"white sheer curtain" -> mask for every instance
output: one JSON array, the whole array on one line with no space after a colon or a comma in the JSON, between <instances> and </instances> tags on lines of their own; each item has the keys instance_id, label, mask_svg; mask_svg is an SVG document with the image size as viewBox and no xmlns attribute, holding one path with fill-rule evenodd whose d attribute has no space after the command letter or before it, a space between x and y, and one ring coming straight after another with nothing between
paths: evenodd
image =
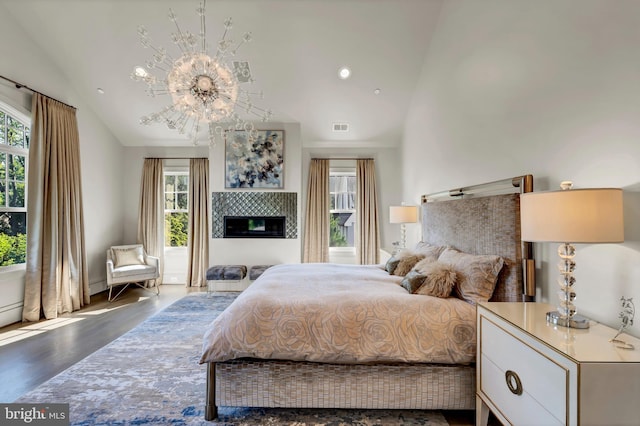
<instances>
[{"instance_id":1,"label":"white sheer curtain","mask_svg":"<svg viewBox=\"0 0 640 426\"><path fill-rule=\"evenodd\" d=\"M330 176L330 182L331 184L330 193L335 193L334 201L335 203L334 209L338 210L354 210L356 207L356 202L355 197L356 189L354 184L355 180L352 176L340 175L342 176Z\"/></svg>"},{"instance_id":2,"label":"white sheer curtain","mask_svg":"<svg viewBox=\"0 0 640 426\"><path fill-rule=\"evenodd\" d=\"M357 161L356 179L357 181L357 192L356 223L358 227L356 249L358 260L360 264L375 264L379 263L380 242L379 235L377 188L375 174L375 164L373 159L361 159Z\"/></svg>"},{"instance_id":3,"label":"white sheer curtain","mask_svg":"<svg viewBox=\"0 0 640 426\"><path fill-rule=\"evenodd\" d=\"M312 159L309 170L309 176L307 192L306 221L305 219L303 262L307 263L314 262L328 262L329 254L329 160L323 159Z\"/></svg>"},{"instance_id":4,"label":"white sheer curtain","mask_svg":"<svg viewBox=\"0 0 640 426\"><path fill-rule=\"evenodd\" d=\"M56 318L60 314L77 310L90 303L88 275L86 264L80 161L79 136L75 109L36 92L33 97L31 136L29 155L28 190L26 283L23 310L23 321L39 321L42 313L46 319Z\"/></svg>"},{"instance_id":5,"label":"white sheer curtain","mask_svg":"<svg viewBox=\"0 0 640 426\"><path fill-rule=\"evenodd\" d=\"M160 258L160 278L154 281L157 285L161 284L164 270L164 201L163 178L163 166L162 159L154 158L149 158L144 160L140 192L137 242L143 245L147 253Z\"/></svg>"},{"instance_id":6,"label":"white sheer curtain","mask_svg":"<svg viewBox=\"0 0 640 426\"><path fill-rule=\"evenodd\" d=\"M190 159L189 178L189 202L188 247L188 263L187 286L202 287L207 285L206 276L206 271L208 267L209 257L209 222L210 212L208 199L209 189L209 160L205 158Z\"/></svg>"}]
</instances>

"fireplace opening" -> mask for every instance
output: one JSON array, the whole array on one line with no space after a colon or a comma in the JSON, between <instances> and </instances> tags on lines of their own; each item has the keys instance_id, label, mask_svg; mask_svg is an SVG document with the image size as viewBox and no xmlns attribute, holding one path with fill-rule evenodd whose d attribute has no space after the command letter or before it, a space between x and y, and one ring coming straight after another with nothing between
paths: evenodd
<instances>
[{"instance_id":1,"label":"fireplace opening","mask_svg":"<svg viewBox=\"0 0 640 426\"><path fill-rule=\"evenodd\" d=\"M285 216L224 216L224 238L285 238Z\"/></svg>"}]
</instances>

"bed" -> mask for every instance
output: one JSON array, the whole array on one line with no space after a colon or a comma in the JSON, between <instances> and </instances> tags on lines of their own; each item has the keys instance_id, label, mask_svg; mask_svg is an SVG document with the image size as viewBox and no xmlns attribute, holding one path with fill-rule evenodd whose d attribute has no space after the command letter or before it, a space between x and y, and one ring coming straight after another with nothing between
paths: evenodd
<instances>
[{"instance_id":1,"label":"bed","mask_svg":"<svg viewBox=\"0 0 640 426\"><path fill-rule=\"evenodd\" d=\"M410 294L406 279L410 274L395 275L388 272L389 265L346 265L324 264L279 265L269 269L234 301L211 325L204 338L201 362L207 364L206 420L216 419L218 406L317 408L430 409L466 410L475 408L475 302L485 297L493 301L512 301L531 300L533 291L531 247L520 240L519 193L532 191L532 176L526 175L500 181L428 195L422 198L422 241L411 251L457 268L456 297L436 297ZM493 282L490 289L479 291L464 272L469 260L490 263Z\"/></svg>"}]
</instances>

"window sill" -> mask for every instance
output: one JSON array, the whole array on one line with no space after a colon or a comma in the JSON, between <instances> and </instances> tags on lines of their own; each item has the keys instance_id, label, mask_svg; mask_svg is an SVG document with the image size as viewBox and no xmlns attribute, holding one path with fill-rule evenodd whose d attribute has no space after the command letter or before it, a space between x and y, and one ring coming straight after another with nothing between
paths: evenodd
<instances>
[{"instance_id":1,"label":"window sill","mask_svg":"<svg viewBox=\"0 0 640 426\"><path fill-rule=\"evenodd\" d=\"M355 247L330 247L329 250L329 252L334 253L355 253Z\"/></svg>"},{"instance_id":2,"label":"window sill","mask_svg":"<svg viewBox=\"0 0 640 426\"><path fill-rule=\"evenodd\" d=\"M26 271L26 265L27 264L23 263L22 264L18 264L0 267L0 274L10 273L20 271Z\"/></svg>"}]
</instances>

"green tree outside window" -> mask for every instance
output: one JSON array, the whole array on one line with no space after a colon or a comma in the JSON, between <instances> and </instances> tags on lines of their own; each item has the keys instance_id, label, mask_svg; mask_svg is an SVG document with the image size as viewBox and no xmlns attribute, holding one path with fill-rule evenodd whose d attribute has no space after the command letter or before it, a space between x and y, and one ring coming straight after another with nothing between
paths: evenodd
<instances>
[{"instance_id":1,"label":"green tree outside window","mask_svg":"<svg viewBox=\"0 0 640 426\"><path fill-rule=\"evenodd\" d=\"M4 106L0 104L0 267L26 263L26 214L27 168L30 133L28 118L19 112L8 112L13 110L10 106L6 111Z\"/></svg>"},{"instance_id":2,"label":"green tree outside window","mask_svg":"<svg viewBox=\"0 0 640 426\"><path fill-rule=\"evenodd\" d=\"M188 243L188 195L189 177L187 172L165 172L164 179L165 221L165 247L185 247Z\"/></svg>"}]
</instances>

